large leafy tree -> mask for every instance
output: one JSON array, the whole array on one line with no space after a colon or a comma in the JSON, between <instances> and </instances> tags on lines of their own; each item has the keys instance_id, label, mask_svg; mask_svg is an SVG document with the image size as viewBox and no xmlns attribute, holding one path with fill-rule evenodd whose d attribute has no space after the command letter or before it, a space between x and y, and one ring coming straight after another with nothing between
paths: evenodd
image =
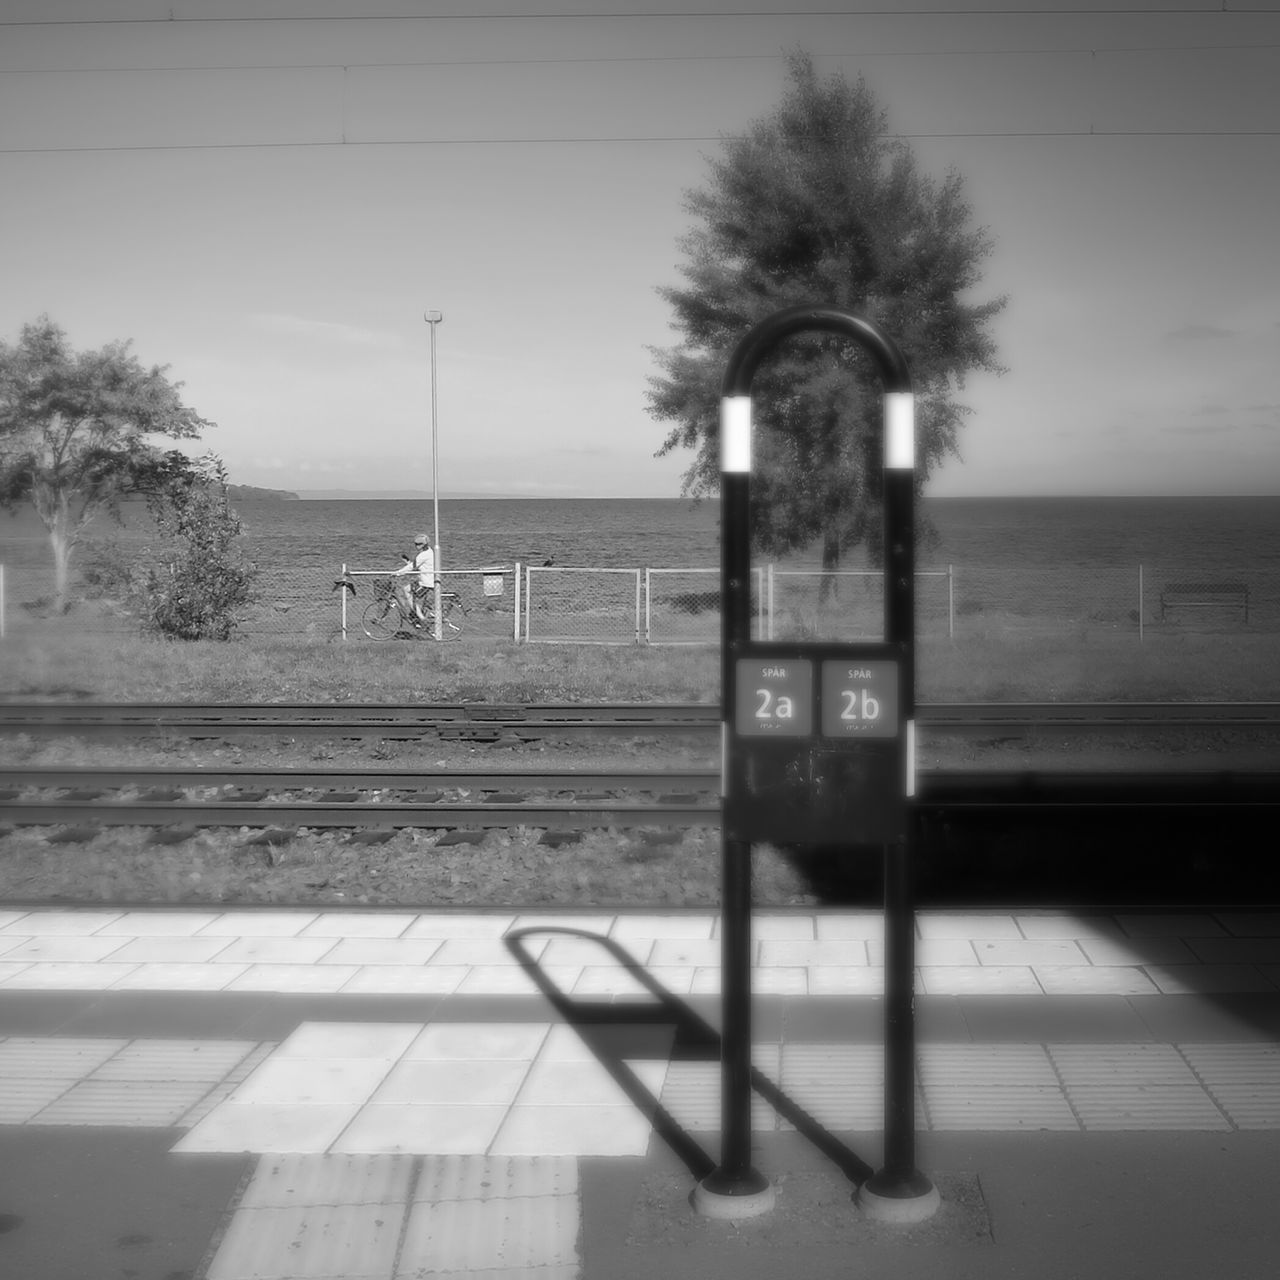
<instances>
[{"instance_id":1,"label":"large leafy tree","mask_svg":"<svg viewBox=\"0 0 1280 1280\"><path fill-rule=\"evenodd\" d=\"M917 486L936 463L957 449L957 429L967 409L954 398L971 370L1000 371L987 325L1006 300L971 301L969 293L992 246L985 230L974 227L957 172L938 182L921 173L908 145L887 135L886 117L861 79L819 78L809 57L799 52L789 59L789 87L779 107L725 144L705 186L685 194L695 227L682 239L684 286L661 288L683 342L654 352L662 372L650 379L649 410L656 419L675 422L659 454L683 447L697 451L685 478L686 494L714 493L719 483L719 384L731 349L752 325L781 308L801 304L832 304L853 309L878 322L902 347L910 366L917 402ZM824 569L837 568L842 553L862 544L878 553L881 528L881 392L867 358L847 341L825 335L796 335L760 364L752 388L756 422L752 512L753 540L762 551L781 554L821 541Z\"/></svg>"},{"instance_id":2,"label":"large leafy tree","mask_svg":"<svg viewBox=\"0 0 1280 1280\"><path fill-rule=\"evenodd\" d=\"M154 437L193 438L212 425L180 401L179 384L169 382L163 367L144 368L130 352L128 343L113 342L96 351L73 352L62 329L45 316L25 326L16 345L0 344L0 504L10 507L30 500L49 534L54 563L55 597L59 609L66 606L71 556L89 524L103 510L118 514L123 497L153 490L188 470L187 458L179 450L159 448Z\"/></svg>"}]
</instances>

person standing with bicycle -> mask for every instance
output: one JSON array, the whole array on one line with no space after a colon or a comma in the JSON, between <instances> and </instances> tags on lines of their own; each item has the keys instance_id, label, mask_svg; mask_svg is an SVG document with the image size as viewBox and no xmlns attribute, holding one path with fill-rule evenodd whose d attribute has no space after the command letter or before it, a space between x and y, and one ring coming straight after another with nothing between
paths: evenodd
<instances>
[{"instance_id":1,"label":"person standing with bicycle","mask_svg":"<svg viewBox=\"0 0 1280 1280\"><path fill-rule=\"evenodd\" d=\"M406 613L411 613L418 623L426 621L424 608L435 589L436 581L434 552L427 534L421 533L414 537L415 553L411 560L406 557L406 563L395 573L396 577L417 573L417 582L398 585L397 590L401 597Z\"/></svg>"}]
</instances>

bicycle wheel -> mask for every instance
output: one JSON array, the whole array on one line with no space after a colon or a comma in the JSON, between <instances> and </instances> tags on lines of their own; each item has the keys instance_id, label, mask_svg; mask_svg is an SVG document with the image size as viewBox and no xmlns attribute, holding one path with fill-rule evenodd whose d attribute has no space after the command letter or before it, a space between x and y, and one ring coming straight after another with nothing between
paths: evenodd
<instances>
[{"instance_id":1,"label":"bicycle wheel","mask_svg":"<svg viewBox=\"0 0 1280 1280\"><path fill-rule=\"evenodd\" d=\"M445 595L443 602L443 609L441 633L441 640L446 641L457 640L461 638L466 615L466 610L457 596Z\"/></svg>"},{"instance_id":2,"label":"bicycle wheel","mask_svg":"<svg viewBox=\"0 0 1280 1280\"><path fill-rule=\"evenodd\" d=\"M373 601L366 607L361 620L362 629L369 638L382 641L393 639L400 630L402 622L401 612L396 602L392 600Z\"/></svg>"}]
</instances>

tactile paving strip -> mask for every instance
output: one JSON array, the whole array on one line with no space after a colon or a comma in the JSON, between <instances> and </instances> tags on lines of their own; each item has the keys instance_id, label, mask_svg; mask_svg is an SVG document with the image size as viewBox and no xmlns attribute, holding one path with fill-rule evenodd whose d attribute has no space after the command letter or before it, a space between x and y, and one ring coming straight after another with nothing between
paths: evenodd
<instances>
[{"instance_id":1,"label":"tactile paving strip","mask_svg":"<svg viewBox=\"0 0 1280 1280\"><path fill-rule=\"evenodd\" d=\"M1061 1076L1066 1095L1085 1130L1154 1130L1158 1129L1229 1130L1233 1125L1204 1089L1174 1044L1095 1045L1048 1045L1048 1051Z\"/></svg>"},{"instance_id":2,"label":"tactile paving strip","mask_svg":"<svg viewBox=\"0 0 1280 1280\"><path fill-rule=\"evenodd\" d=\"M440 1275L535 1277L539 1280L575 1280L580 1272L580 1210L577 1159L473 1156L325 1155L266 1156L258 1165L205 1274L208 1280L393 1280Z\"/></svg>"},{"instance_id":3,"label":"tactile paving strip","mask_svg":"<svg viewBox=\"0 0 1280 1280\"><path fill-rule=\"evenodd\" d=\"M1242 1129L1280 1129L1280 1046L1262 1043L1236 1044L1209 1043L1180 1045L1183 1055L1203 1084L1236 1127Z\"/></svg>"},{"instance_id":4,"label":"tactile paving strip","mask_svg":"<svg viewBox=\"0 0 1280 1280\"><path fill-rule=\"evenodd\" d=\"M259 1048L256 1042L14 1037L0 1042L0 1122L96 1126L163 1127L178 1126L194 1112Z\"/></svg>"}]
</instances>

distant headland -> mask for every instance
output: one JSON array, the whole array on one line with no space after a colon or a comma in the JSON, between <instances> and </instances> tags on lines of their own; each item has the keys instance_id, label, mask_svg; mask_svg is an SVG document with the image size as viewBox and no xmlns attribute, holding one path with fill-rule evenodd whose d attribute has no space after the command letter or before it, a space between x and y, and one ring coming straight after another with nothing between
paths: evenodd
<instances>
[{"instance_id":1,"label":"distant headland","mask_svg":"<svg viewBox=\"0 0 1280 1280\"><path fill-rule=\"evenodd\" d=\"M294 501L299 500L299 496L296 492L245 485L228 484L227 489L228 497L232 500L253 500Z\"/></svg>"}]
</instances>

